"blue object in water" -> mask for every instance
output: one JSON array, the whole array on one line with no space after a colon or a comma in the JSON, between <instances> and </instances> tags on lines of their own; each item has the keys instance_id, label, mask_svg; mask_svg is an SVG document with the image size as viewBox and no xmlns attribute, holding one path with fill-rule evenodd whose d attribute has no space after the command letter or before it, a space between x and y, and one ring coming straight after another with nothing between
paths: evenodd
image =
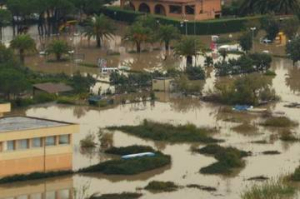
<instances>
[{"instance_id":1,"label":"blue object in water","mask_svg":"<svg viewBox=\"0 0 300 199\"><path fill-rule=\"evenodd\" d=\"M145 152L143 153L131 154L122 156L121 158L124 159L130 159L140 157L151 157L155 156L155 153L151 152Z\"/></svg>"},{"instance_id":2,"label":"blue object in water","mask_svg":"<svg viewBox=\"0 0 300 199\"><path fill-rule=\"evenodd\" d=\"M233 108L233 110L238 111L246 111L250 109L252 107L248 105L235 105Z\"/></svg>"}]
</instances>

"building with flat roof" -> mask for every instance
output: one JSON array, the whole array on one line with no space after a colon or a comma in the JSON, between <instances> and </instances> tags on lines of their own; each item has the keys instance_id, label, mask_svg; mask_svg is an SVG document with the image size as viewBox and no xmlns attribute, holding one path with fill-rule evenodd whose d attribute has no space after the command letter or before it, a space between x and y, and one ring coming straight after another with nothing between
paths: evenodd
<instances>
[{"instance_id":1,"label":"building with flat roof","mask_svg":"<svg viewBox=\"0 0 300 199\"><path fill-rule=\"evenodd\" d=\"M221 0L128 0L130 1L125 0L121 0L121 8L128 7L128 6L133 10L151 14L162 15L167 17L176 18L182 20L205 20L217 18L221 17ZM125 5L128 3L130 5Z\"/></svg>"},{"instance_id":2,"label":"building with flat roof","mask_svg":"<svg viewBox=\"0 0 300 199\"><path fill-rule=\"evenodd\" d=\"M68 170L72 169L73 138L73 134L79 132L79 125L71 123L57 121L37 118L29 117L4 117L0 119L0 177L9 175L29 173L40 171L38 172L57 170Z\"/></svg>"}]
</instances>

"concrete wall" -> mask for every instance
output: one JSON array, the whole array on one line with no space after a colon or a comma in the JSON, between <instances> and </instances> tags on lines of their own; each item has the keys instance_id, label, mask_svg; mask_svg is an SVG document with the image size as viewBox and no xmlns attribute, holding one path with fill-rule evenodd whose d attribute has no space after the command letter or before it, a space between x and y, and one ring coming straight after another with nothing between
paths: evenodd
<instances>
[{"instance_id":1,"label":"concrete wall","mask_svg":"<svg viewBox=\"0 0 300 199\"><path fill-rule=\"evenodd\" d=\"M11 111L11 104L10 103L6 103L4 104L0 104L0 117L2 117L4 113L7 113Z\"/></svg>"},{"instance_id":2,"label":"concrete wall","mask_svg":"<svg viewBox=\"0 0 300 199\"><path fill-rule=\"evenodd\" d=\"M171 83L175 80L171 79L167 79L163 80L153 79L152 82L152 90L155 91L159 91L170 92L171 90Z\"/></svg>"}]
</instances>

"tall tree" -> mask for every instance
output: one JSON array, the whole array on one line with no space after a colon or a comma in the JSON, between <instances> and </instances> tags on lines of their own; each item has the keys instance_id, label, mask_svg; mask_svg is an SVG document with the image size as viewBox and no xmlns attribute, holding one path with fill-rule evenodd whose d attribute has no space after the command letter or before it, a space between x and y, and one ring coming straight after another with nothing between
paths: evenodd
<instances>
[{"instance_id":1,"label":"tall tree","mask_svg":"<svg viewBox=\"0 0 300 199\"><path fill-rule=\"evenodd\" d=\"M252 32L245 32L239 39L239 43L242 48L246 53L252 49L253 43L253 37Z\"/></svg>"},{"instance_id":2,"label":"tall tree","mask_svg":"<svg viewBox=\"0 0 300 199\"><path fill-rule=\"evenodd\" d=\"M157 37L160 42L164 42L166 51L169 51L170 42L173 40L176 40L180 38L180 32L175 26L171 25L160 25L158 30Z\"/></svg>"},{"instance_id":3,"label":"tall tree","mask_svg":"<svg viewBox=\"0 0 300 199\"><path fill-rule=\"evenodd\" d=\"M143 42L146 42L151 41L151 40L153 36L151 28L145 27L139 22L136 22L130 26L127 30L125 34L124 39L126 41L130 41L136 44L136 50L139 54L141 51L141 46Z\"/></svg>"},{"instance_id":4,"label":"tall tree","mask_svg":"<svg viewBox=\"0 0 300 199\"><path fill-rule=\"evenodd\" d=\"M47 52L51 54L54 54L57 61L60 61L62 56L65 54L67 54L70 48L67 42L63 40L53 40L47 47Z\"/></svg>"},{"instance_id":5,"label":"tall tree","mask_svg":"<svg viewBox=\"0 0 300 199\"><path fill-rule=\"evenodd\" d=\"M293 64L294 64L299 61L300 61L300 37L298 36L291 40L292 41L288 43L286 47L286 52L289 56L290 58L293 62Z\"/></svg>"},{"instance_id":6,"label":"tall tree","mask_svg":"<svg viewBox=\"0 0 300 199\"><path fill-rule=\"evenodd\" d=\"M29 88L30 85L24 74L22 73L18 70L10 68L6 68L4 69L0 69L0 93L1 93L5 94L8 100L9 100L12 93L14 96L18 95L22 92Z\"/></svg>"},{"instance_id":7,"label":"tall tree","mask_svg":"<svg viewBox=\"0 0 300 199\"><path fill-rule=\"evenodd\" d=\"M203 45L200 40L195 37L184 37L175 45L175 49L174 50L176 55L183 56L187 57L186 58L186 64L187 66L191 66L192 64L192 59L193 55L195 57L200 54L203 54L205 50L204 46Z\"/></svg>"},{"instance_id":8,"label":"tall tree","mask_svg":"<svg viewBox=\"0 0 300 199\"><path fill-rule=\"evenodd\" d=\"M10 23L12 19L12 17L10 11L2 9L0 9L0 44L2 41L2 28L7 25L10 24Z\"/></svg>"},{"instance_id":9,"label":"tall tree","mask_svg":"<svg viewBox=\"0 0 300 199\"><path fill-rule=\"evenodd\" d=\"M36 45L35 41L28 35L26 34L24 35L19 35L12 40L10 44L11 48L19 51L19 55L21 63L24 64L25 58L25 53L27 52L31 52L36 51Z\"/></svg>"},{"instance_id":10,"label":"tall tree","mask_svg":"<svg viewBox=\"0 0 300 199\"><path fill-rule=\"evenodd\" d=\"M101 40L102 42L104 38L112 38L113 35L115 31L114 25L112 21L105 16L105 15L102 14L98 16L96 15L88 21L86 26L85 29L85 35L90 39L91 37L95 37L96 38L97 46L99 49L101 46Z\"/></svg>"}]
</instances>

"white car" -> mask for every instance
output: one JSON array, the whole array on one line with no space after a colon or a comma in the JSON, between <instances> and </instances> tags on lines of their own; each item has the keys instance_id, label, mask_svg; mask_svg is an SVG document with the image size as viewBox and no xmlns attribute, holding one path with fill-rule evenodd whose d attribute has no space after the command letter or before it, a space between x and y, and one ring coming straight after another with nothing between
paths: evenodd
<instances>
[{"instance_id":1,"label":"white car","mask_svg":"<svg viewBox=\"0 0 300 199\"><path fill-rule=\"evenodd\" d=\"M268 44L272 43L272 40L271 40L267 38L261 38L260 42L261 40L261 43Z\"/></svg>"}]
</instances>

